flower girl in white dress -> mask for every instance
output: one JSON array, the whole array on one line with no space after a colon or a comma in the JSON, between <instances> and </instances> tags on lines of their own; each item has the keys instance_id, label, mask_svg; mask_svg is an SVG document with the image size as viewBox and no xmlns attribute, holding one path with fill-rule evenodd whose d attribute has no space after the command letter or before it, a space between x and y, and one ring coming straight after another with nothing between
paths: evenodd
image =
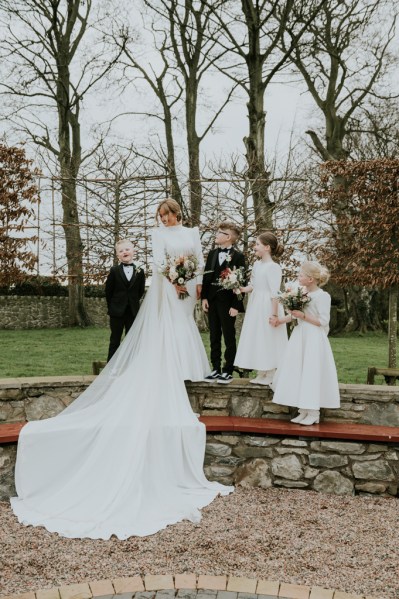
<instances>
[{"instance_id":1,"label":"flower girl in white dress","mask_svg":"<svg viewBox=\"0 0 399 599\"><path fill-rule=\"evenodd\" d=\"M303 425L311 425L319 422L320 408L340 408L339 388L336 369L332 352L328 339L331 299L330 295L319 287L326 284L329 278L328 269L316 262L307 261L302 264L298 279L299 284L305 287L311 300L303 310L294 310L288 315L282 318L272 317L269 322L276 327L290 321L294 317L298 322L291 336L273 384L274 393L273 402L278 404L299 407L299 415L291 421Z\"/></svg>"},{"instance_id":2,"label":"flower girl in white dress","mask_svg":"<svg viewBox=\"0 0 399 599\"><path fill-rule=\"evenodd\" d=\"M284 317L284 311L278 300L278 293L280 289L282 277L281 267L272 259L282 255L284 249L273 232L267 231L259 235L255 244L255 252L259 260L254 264L250 284L240 289L241 292L250 293L248 304L235 360L235 365L241 368L258 371L256 378L249 382L259 384L268 385L272 382L275 371L280 361L287 344L287 334L286 327L277 328L269 324L269 318Z\"/></svg>"}]
</instances>

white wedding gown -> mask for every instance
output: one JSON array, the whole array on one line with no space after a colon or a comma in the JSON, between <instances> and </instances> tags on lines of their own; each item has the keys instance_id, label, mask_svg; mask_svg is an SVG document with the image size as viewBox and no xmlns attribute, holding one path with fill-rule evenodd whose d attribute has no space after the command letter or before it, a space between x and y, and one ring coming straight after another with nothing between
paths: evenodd
<instances>
[{"instance_id":1,"label":"white wedding gown","mask_svg":"<svg viewBox=\"0 0 399 599\"><path fill-rule=\"evenodd\" d=\"M193 319L195 280L189 283L191 297L180 301L173 286L158 271L166 252L171 255L194 253L202 257L198 230L180 226L155 229L153 236L154 269L152 283L133 326L111 361L85 392L58 416L47 420L30 422L22 429L19 441L16 468L16 485L18 496L11 499L12 508L21 523L44 527L65 537L78 538L109 539L113 534L120 539L153 534L168 525L186 519L196 522L200 520L200 509L211 502L218 494L229 494L233 489L205 479L203 471L206 431L191 409L183 379L201 379L209 369L201 339Z\"/></svg>"}]
</instances>

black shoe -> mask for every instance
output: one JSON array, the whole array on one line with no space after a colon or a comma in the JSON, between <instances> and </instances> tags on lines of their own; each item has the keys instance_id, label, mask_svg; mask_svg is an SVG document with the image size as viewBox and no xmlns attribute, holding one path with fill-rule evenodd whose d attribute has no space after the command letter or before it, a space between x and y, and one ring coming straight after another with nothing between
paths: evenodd
<instances>
[{"instance_id":1,"label":"black shoe","mask_svg":"<svg viewBox=\"0 0 399 599\"><path fill-rule=\"evenodd\" d=\"M217 382L222 384L226 384L230 383L233 379L233 377L230 373L224 372L218 378Z\"/></svg>"},{"instance_id":2,"label":"black shoe","mask_svg":"<svg viewBox=\"0 0 399 599\"><path fill-rule=\"evenodd\" d=\"M221 375L220 372L215 369L207 376L204 379L205 382L213 382L217 380L218 380Z\"/></svg>"}]
</instances>

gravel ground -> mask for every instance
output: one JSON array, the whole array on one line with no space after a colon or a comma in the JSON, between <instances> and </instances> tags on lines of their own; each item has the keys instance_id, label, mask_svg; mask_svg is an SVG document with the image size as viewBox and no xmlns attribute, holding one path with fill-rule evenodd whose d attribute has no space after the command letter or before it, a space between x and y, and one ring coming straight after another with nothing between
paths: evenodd
<instances>
[{"instance_id":1,"label":"gravel ground","mask_svg":"<svg viewBox=\"0 0 399 599\"><path fill-rule=\"evenodd\" d=\"M217 499L203 511L201 525L184 522L170 527L150 537L103 541L64 539L41 528L24 527L19 525L7 502L0 503L0 594L17 593L84 581L134 575L194 572L200 574L227 574L333 588L348 592L371 595L379 599L399 599L399 502L396 498L346 497L326 495L307 491L271 489L266 490L238 488L231 496Z\"/></svg>"}]
</instances>

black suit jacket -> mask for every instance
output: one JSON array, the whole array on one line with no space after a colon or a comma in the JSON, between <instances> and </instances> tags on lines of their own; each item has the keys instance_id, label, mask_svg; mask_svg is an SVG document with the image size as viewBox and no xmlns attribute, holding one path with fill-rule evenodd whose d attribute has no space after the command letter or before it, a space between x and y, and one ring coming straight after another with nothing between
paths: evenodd
<instances>
[{"instance_id":1,"label":"black suit jacket","mask_svg":"<svg viewBox=\"0 0 399 599\"><path fill-rule=\"evenodd\" d=\"M203 279L203 283L201 295L201 299L207 299L208 301L216 301L221 302L226 305L229 310L231 307L236 309L240 312L244 312L244 308L243 301L238 299L236 294L231 290L224 290L219 286L214 284L219 277L221 272L228 267L232 269L242 267L246 270L245 258L244 254L232 248L230 251L231 260L228 262L224 261L220 266L218 256L218 249L211 250L208 255L205 267L205 273Z\"/></svg>"},{"instance_id":2,"label":"black suit jacket","mask_svg":"<svg viewBox=\"0 0 399 599\"><path fill-rule=\"evenodd\" d=\"M126 278L122 264L111 267L106 281L105 290L109 316L116 317L122 317L127 307L129 306L134 317L136 316L140 306L140 300L144 293L145 289L145 276L143 270L134 266L134 272L130 281Z\"/></svg>"}]
</instances>

